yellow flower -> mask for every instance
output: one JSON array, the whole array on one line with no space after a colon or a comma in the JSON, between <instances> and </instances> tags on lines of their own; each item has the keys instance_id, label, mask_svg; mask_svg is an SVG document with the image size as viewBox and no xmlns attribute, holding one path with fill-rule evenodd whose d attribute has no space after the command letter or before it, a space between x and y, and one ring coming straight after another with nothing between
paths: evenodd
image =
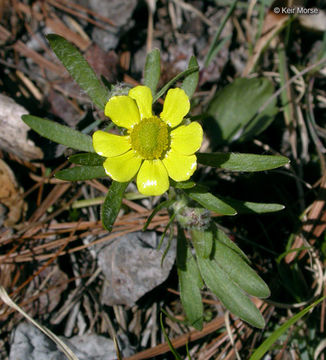
<instances>
[{"instance_id":1,"label":"yellow flower","mask_svg":"<svg viewBox=\"0 0 326 360\"><path fill-rule=\"evenodd\" d=\"M125 136L114 135L103 131L96 131L93 135L93 146L97 154L107 158L103 164L106 173L114 180L120 182L130 181L137 173L137 186L140 193L147 195L160 195L169 189L169 177L178 182L188 180L196 169L197 163L194 153L201 147L203 132L199 123L193 122L188 125L180 125L184 117L188 112L190 108L189 100L185 92L180 88L170 89L167 94L160 117L153 115L152 110L152 94L150 88L146 86L137 86L130 90L128 96L113 96L106 105L105 113L116 125L128 129Z\"/></svg>"}]
</instances>

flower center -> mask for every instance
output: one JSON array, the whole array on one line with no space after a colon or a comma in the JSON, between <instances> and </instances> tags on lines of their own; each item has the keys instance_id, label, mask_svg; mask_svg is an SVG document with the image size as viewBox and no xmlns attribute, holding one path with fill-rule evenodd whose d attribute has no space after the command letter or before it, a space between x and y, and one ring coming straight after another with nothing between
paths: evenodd
<instances>
[{"instance_id":1,"label":"flower center","mask_svg":"<svg viewBox=\"0 0 326 360\"><path fill-rule=\"evenodd\" d=\"M131 131L130 135L131 141L131 145L132 149L136 151L139 155L148 160L160 158L163 152L167 149L169 137L168 132L168 127L162 120L157 117L152 117L143 119L140 123L136 124Z\"/></svg>"}]
</instances>

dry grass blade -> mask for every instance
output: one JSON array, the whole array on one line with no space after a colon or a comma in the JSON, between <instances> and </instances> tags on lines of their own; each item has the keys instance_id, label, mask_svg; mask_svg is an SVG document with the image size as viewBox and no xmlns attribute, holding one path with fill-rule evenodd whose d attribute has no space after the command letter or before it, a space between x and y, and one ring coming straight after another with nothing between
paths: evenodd
<instances>
[{"instance_id":1,"label":"dry grass blade","mask_svg":"<svg viewBox=\"0 0 326 360\"><path fill-rule=\"evenodd\" d=\"M53 341L57 344L58 348L64 353L69 360L78 360L77 356L73 353L71 349L59 338L52 332L50 330L43 326L39 324L32 318L12 300L9 296L5 289L1 286L0 287L0 297L2 301L10 307L16 310L47 336Z\"/></svg>"}]
</instances>

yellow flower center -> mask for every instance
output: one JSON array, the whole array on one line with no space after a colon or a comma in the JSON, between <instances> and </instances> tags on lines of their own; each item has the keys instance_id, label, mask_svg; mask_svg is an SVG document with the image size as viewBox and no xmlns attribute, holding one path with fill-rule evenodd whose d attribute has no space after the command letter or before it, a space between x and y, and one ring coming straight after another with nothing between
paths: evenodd
<instances>
[{"instance_id":1,"label":"yellow flower center","mask_svg":"<svg viewBox=\"0 0 326 360\"><path fill-rule=\"evenodd\" d=\"M155 116L156 117L147 118L143 119L140 123L136 124L130 132L131 144L132 149L136 151L140 156L147 160L156 159L160 158L164 151L167 149L169 140L168 127L161 119Z\"/></svg>"}]
</instances>

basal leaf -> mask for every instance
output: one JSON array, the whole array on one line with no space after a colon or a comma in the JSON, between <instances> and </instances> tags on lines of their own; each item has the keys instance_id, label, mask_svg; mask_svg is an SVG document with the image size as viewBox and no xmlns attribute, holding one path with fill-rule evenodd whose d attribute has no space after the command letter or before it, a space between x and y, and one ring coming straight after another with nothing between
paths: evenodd
<instances>
[{"instance_id":1,"label":"basal leaf","mask_svg":"<svg viewBox=\"0 0 326 360\"><path fill-rule=\"evenodd\" d=\"M207 112L212 121L208 121L212 129L208 128L209 133L211 129L211 137L215 144L237 140L245 140L257 135L265 129L273 120L278 110L276 106L276 98L268 104L268 105L262 112L260 109L270 98L274 92L274 87L271 81L266 78L239 78L218 92L209 105Z\"/></svg>"},{"instance_id":2,"label":"basal leaf","mask_svg":"<svg viewBox=\"0 0 326 360\"><path fill-rule=\"evenodd\" d=\"M95 153L83 153L79 154L76 154L72 155L68 158L69 162L79 165L90 166L102 166L103 163L105 159L101 156Z\"/></svg>"},{"instance_id":3,"label":"basal leaf","mask_svg":"<svg viewBox=\"0 0 326 360\"><path fill-rule=\"evenodd\" d=\"M243 251L232 241L231 240L222 230L216 227L214 232L215 240L220 242L234 251L243 259L249 264L250 264L250 261Z\"/></svg>"},{"instance_id":4,"label":"basal leaf","mask_svg":"<svg viewBox=\"0 0 326 360\"><path fill-rule=\"evenodd\" d=\"M197 329L201 331L203 324L203 308L200 290L203 284L196 262L191 253L190 247L188 246L187 241L184 235L183 230L179 229L178 231L177 254L177 266L181 301L189 323Z\"/></svg>"},{"instance_id":5,"label":"basal leaf","mask_svg":"<svg viewBox=\"0 0 326 360\"><path fill-rule=\"evenodd\" d=\"M108 92L99 80L94 72L85 59L77 49L77 48L61 36L54 34L48 34L47 38L53 51L66 68L72 77L78 84L89 96L93 102L99 109L103 110L108 99Z\"/></svg>"},{"instance_id":6,"label":"basal leaf","mask_svg":"<svg viewBox=\"0 0 326 360\"><path fill-rule=\"evenodd\" d=\"M192 229L191 232L191 236L197 256L207 258L211 255L213 247L213 234L211 230L212 229L202 230L196 229Z\"/></svg>"},{"instance_id":7,"label":"basal leaf","mask_svg":"<svg viewBox=\"0 0 326 360\"><path fill-rule=\"evenodd\" d=\"M228 310L253 326L259 328L263 328L265 324L264 319L257 308L251 301L248 296L244 294L242 290L232 281L227 273L215 262L208 259L198 257L197 261L201 275L208 288L216 295Z\"/></svg>"},{"instance_id":8,"label":"basal leaf","mask_svg":"<svg viewBox=\"0 0 326 360\"><path fill-rule=\"evenodd\" d=\"M108 231L112 231L112 226L116 219L120 210L123 197L125 191L129 183L129 182L122 183L113 181L106 196L105 200L102 207L102 221L103 225Z\"/></svg>"},{"instance_id":9,"label":"basal leaf","mask_svg":"<svg viewBox=\"0 0 326 360\"><path fill-rule=\"evenodd\" d=\"M234 251L219 241L215 241L214 245L213 258L220 267L227 273L231 280L235 283L242 289L251 295L262 298L266 298L270 296L270 291L267 285L247 263Z\"/></svg>"},{"instance_id":10,"label":"basal leaf","mask_svg":"<svg viewBox=\"0 0 326 360\"><path fill-rule=\"evenodd\" d=\"M198 82L199 78L199 70L198 70L194 72L185 77L185 79L184 79L181 87L185 92L189 98L190 99L193 95L197 87ZM188 68L193 68L191 67L197 66L198 68L198 63L195 56L192 56L189 61Z\"/></svg>"},{"instance_id":11,"label":"basal leaf","mask_svg":"<svg viewBox=\"0 0 326 360\"><path fill-rule=\"evenodd\" d=\"M144 85L148 86L151 90L152 91L152 95L154 96L156 91L157 85L159 81L161 68L160 57L160 53L159 49L154 49L147 55L146 60L144 72Z\"/></svg>"},{"instance_id":12,"label":"basal leaf","mask_svg":"<svg viewBox=\"0 0 326 360\"><path fill-rule=\"evenodd\" d=\"M89 136L80 132L63 125L56 123L56 122L30 115L23 115L22 120L30 127L40 135L50 140L55 142L77 150L88 152L94 152L92 142L92 138Z\"/></svg>"},{"instance_id":13,"label":"basal leaf","mask_svg":"<svg viewBox=\"0 0 326 360\"><path fill-rule=\"evenodd\" d=\"M245 172L252 172L268 170L280 167L285 165L289 163L289 159L285 157L281 156L267 155L245 154L239 153L227 153L218 152L214 153L198 153L196 154L198 162L204 165L221 168L232 171Z\"/></svg>"},{"instance_id":14,"label":"basal leaf","mask_svg":"<svg viewBox=\"0 0 326 360\"><path fill-rule=\"evenodd\" d=\"M210 193L206 192L203 192L197 187L194 188L186 191L189 197L197 202L205 208L216 213L224 215L235 215L236 211L230 206L221 200Z\"/></svg>"},{"instance_id":15,"label":"basal leaf","mask_svg":"<svg viewBox=\"0 0 326 360\"><path fill-rule=\"evenodd\" d=\"M106 177L107 175L104 170L103 166L77 166L75 167L66 169L59 171L55 174L55 177L62 180L71 181L81 181L93 179L97 178Z\"/></svg>"}]
</instances>

